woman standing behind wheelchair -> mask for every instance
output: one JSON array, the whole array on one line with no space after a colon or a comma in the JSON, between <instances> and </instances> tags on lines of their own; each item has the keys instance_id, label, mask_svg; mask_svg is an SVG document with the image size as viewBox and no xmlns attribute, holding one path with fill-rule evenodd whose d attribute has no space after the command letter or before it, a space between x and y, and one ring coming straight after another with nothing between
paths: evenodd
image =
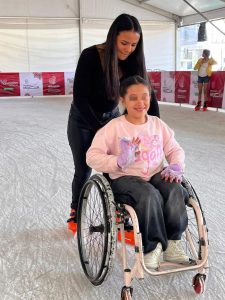
<instances>
[{"instance_id":1,"label":"woman standing behind wheelchair","mask_svg":"<svg viewBox=\"0 0 225 300\"><path fill-rule=\"evenodd\" d=\"M116 201L127 204L133 207L137 215L144 248L144 261L147 268L154 269L158 267L162 250L164 260L172 262L183 263L188 263L189 259L186 255L181 244L181 236L187 226L188 221L185 203L188 199L185 188L180 184L184 170L184 151L177 142L174 137L174 132L162 121L157 117L147 115L150 105L150 99L149 86L147 81L139 76L131 76L122 82L120 88L120 93L121 101L125 109L125 114L111 121L104 127L98 131L94 138L91 146L87 152L87 164L92 168L100 172L108 173L112 181L111 185ZM169 164L166 168L163 163L165 158Z\"/></svg>"},{"instance_id":2,"label":"woman standing behind wheelchair","mask_svg":"<svg viewBox=\"0 0 225 300\"><path fill-rule=\"evenodd\" d=\"M120 115L118 107L120 79L137 74L145 78L147 78L143 48L143 39L141 26L136 18L127 14L122 14L115 19L110 28L108 33L106 42L99 45L95 45L84 50L79 59L75 75L73 91L73 100L69 114L68 127L68 140L72 151L75 168L75 172L72 184L72 198L70 219L68 221L68 228L76 232L76 212L80 193L83 186L91 174L91 168L86 165L86 152L89 147L96 132L108 122L114 118ZM159 110L157 101L153 93L151 109L148 114L159 116Z\"/></svg>"}]
</instances>

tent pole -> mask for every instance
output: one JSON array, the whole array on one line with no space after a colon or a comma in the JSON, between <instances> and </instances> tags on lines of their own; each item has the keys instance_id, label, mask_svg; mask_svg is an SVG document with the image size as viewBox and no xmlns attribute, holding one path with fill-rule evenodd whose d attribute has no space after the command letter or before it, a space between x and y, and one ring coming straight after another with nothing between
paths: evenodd
<instances>
[{"instance_id":1,"label":"tent pole","mask_svg":"<svg viewBox=\"0 0 225 300\"><path fill-rule=\"evenodd\" d=\"M79 49L80 55L83 49L83 30L82 26L83 28L82 21L82 4L81 6L82 0L80 0L78 1L79 11Z\"/></svg>"}]
</instances>

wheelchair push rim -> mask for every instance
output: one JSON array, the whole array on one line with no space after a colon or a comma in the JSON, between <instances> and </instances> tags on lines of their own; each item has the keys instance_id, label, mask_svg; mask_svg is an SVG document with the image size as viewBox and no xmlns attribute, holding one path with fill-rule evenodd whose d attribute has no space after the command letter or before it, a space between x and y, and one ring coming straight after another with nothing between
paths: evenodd
<instances>
[{"instance_id":1,"label":"wheelchair push rim","mask_svg":"<svg viewBox=\"0 0 225 300\"><path fill-rule=\"evenodd\" d=\"M113 196L109 185L106 179L101 174L97 174L92 176L84 186L80 196L78 208L78 246L81 264L84 272L90 282L94 285L99 285L103 282L111 267L112 261L112 257L114 252L116 237L114 226L115 222L115 209L112 204Z\"/></svg>"},{"instance_id":2,"label":"wheelchair push rim","mask_svg":"<svg viewBox=\"0 0 225 300\"><path fill-rule=\"evenodd\" d=\"M184 248L186 247L186 253L192 260L200 262L204 260L207 255L208 243L208 230L206 226L206 221L204 215L204 213L202 209L201 204L195 191L193 187L189 181L185 178L183 181L183 184L189 194L189 202L187 206L188 222L188 227L183 235Z\"/></svg>"}]
</instances>

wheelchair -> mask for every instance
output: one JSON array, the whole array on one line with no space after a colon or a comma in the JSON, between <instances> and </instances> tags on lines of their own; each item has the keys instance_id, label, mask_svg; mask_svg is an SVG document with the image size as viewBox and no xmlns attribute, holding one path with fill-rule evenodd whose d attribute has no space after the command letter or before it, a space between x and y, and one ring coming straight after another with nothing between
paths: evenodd
<instances>
[{"instance_id":1,"label":"wheelchair","mask_svg":"<svg viewBox=\"0 0 225 300\"><path fill-rule=\"evenodd\" d=\"M143 251L142 240L136 213L130 205L116 203L108 180L101 174L96 174L91 176L82 189L79 201L78 210L78 229L77 233L79 254L82 267L85 274L89 281L94 285L101 285L109 274L112 268L118 237L121 243L122 261L124 276L124 285L121 291L121 300L131 300L133 291L131 283L134 278L143 279L145 273L155 276L177 272L190 271L195 271L196 273L192 280L192 284L194 291L198 294L202 294L205 288L206 270L208 267L208 232L205 219L201 205L197 195L194 189L188 179L183 178L182 184L186 189L189 195L189 200L186 206L188 215L188 226L182 236L182 241L183 247L190 259L190 263L186 265L182 264L161 261L159 268L155 270L150 270L145 267L143 256ZM135 255L132 268L128 263L128 248L132 245L134 248ZM127 229L127 219L131 220L131 226Z\"/></svg>"}]
</instances>

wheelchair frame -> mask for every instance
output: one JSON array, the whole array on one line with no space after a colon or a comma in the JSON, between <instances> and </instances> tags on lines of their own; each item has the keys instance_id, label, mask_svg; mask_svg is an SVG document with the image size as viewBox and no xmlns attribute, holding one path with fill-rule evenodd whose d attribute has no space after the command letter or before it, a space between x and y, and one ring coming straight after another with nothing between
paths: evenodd
<instances>
[{"instance_id":1,"label":"wheelchair frame","mask_svg":"<svg viewBox=\"0 0 225 300\"><path fill-rule=\"evenodd\" d=\"M99 174L95 174L87 181L82 190L79 201L78 212L78 247L82 267L86 276L93 285L100 285L105 280L111 269L117 243L117 233L120 232L122 258L122 262L124 273L124 285L121 292L121 300L131 300L133 291L131 284L133 278L143 279L145 272L154 276L178 272L197 270L197 274L193 277L192 283L195 293L200 294L204 292L206 276L205 272L208 266L208 232L205 219L199 199L193 187L187 179L183 178L182 184L186 189L189 195L189 200L187 205L188 219L188 226L183 234L182 239L187 253L190 258L190 264L184 265L176 263L162 262L157 270L150 270L145 267L143 256L142 244L142 240L137 216L133 208L129 205L116 203L109 183L103 175ZM126 241L126 232L124 226L127 215L131 218L133 226L134 240L135 260L134 265L130 268L128 264L128 257Z\"/></svg>"}]
</instances>

